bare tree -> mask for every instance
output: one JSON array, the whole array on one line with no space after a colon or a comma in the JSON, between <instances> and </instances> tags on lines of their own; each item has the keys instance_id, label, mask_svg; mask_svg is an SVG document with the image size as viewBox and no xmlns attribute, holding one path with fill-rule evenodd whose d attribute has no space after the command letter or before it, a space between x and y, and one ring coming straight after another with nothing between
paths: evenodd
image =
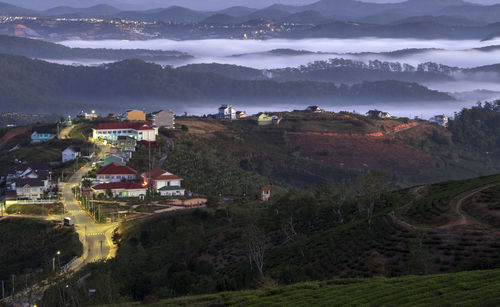
<instances>
[{"instance_id":1,"label":"bare tree","mask_svg":"<svg viewBox=\"0 0 500 307\"><path fill-rule=\"evenodd\" d=\"M368 220L368 224L371 229L372 226L372 221L376 205L380 200L384 192L388 190L390 183L390 179L387 173L379 172L371 172L359 178L356 184L357 196L359 197L358 202L358 209L360 213L365 213Z\"/></svg>"},{"instance_id":2,"label":"bare tree","mask_svg":"<svg viewBox=\"0 0 500 307\"><path fill-rule=\"evenodd\" d=\"M296 199L292 198L290 193L276 202L276 214L282 217L281 229L285 237L285 242L292 241L297 234L295 227L295 213L297 205Z\"/></svg>"},{"instance_id":3,"label":"bare tree","mask_svg":"<svg viewBox=\"0 0 500 307\"><path fill-rule=\"evenodd\" d=\"M346 204L348 197L352 195L352 190L353 186L351 181L343 180L339 182L329 183L321 187L320 192L321 194L319 198L322 203L331 207L333 215L337 218L337 222L341 224L344 222L344 215L343 213L344 209L344 205Z\"/></svg>"},{"instance_id":4,"label":"bare tree","mask_svg":"<svg viewBox=\"0 0 500 307\"><path fill-rule=\"evenodd\" d=\"M251 265L255 264L261 276L263 275L264 263L264 255L268 244L267 239L265 235L258 227L254 225L250 225L245 231L245 235L247 246L247 256L249 260L251 268L254 267Z\"/></svg>"}]
</instances>

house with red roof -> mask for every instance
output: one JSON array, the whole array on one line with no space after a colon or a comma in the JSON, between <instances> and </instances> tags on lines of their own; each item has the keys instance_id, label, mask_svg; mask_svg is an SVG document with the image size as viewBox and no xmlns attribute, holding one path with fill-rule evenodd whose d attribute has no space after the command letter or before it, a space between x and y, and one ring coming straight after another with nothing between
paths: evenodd
<instances>
[{"instance_id":1,"label":"house with red roof","mask_svg":"<svg viewBox=\"0 0 500 307\"><path fill-rule=\"evenodd\" d=\"M136 180L137 171L127 166L125 166L115 162L112 163L97 170L96 175L97 180L101 183L109 183L127 181L132 181Z\"/></svg>"},{"instance_id":2,"label":"house with red roof","mask_svg":"<svg viewBox=\"0 0 500 307\"><path fill-rule=\"evenodd\" d=\"M144 185L151 187L155 191L163 196L185 196L185 189L181 187L183 179L165 170L159 168L155 168L149 172L146 172L141 175L144 181Z\"/></svg>"},{"instance_id":3,"label":"house with red roof","mask_svg":"<svg viewBox=\"0 0 500 307\"><path fill-rule=\"evenodd\" d=\"M156 141L156 137L158 134L158 127L154 126L151 122L115 122L111 123L103 123L99 124L96 128L93 128L93 140L110 141L117 141L120 136L126 136L133 138L138 141L145 141L152 142Z\"/></svg>"},{"instance_id":4,"label":"house with red roof","mask_svg":"<svg viewBox=\"0 0 500 307\"><path fill-rule=\"evenodd\" d=\"M147 188L138 183L127 181L119 182L105 183L92 187L93 193L97 196L102 195L106 195L110 191L113 197L144 197L146 194Z\"/></svg>"}]
</instances>

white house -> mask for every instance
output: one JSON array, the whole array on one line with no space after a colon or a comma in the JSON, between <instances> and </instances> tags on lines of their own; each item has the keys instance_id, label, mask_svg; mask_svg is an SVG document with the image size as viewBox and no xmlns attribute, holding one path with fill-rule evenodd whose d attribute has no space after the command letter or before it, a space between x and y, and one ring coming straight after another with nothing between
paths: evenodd
<instances>
[{"instance_id":1,"label":"white house","mask_svg":"<svg viewBox=\"0 0 500 307\"><path fill-rule=\"evenodd\" d=\"M232 119L233 120L237 118L236 115L236 109L234 108L230 105L223 105L219 108L219 112L216 117L228 119Z\"/></svg>"},{"instance_id":2,"label":"white house","mask_svg":"<svg viewBox=\"0 0 500 307\"><path fill-rule=\"evenodd\" d=\"M45 182L43 180L36 178L29 178L25 179L18 179L13 182L11 191L16 191L17 199L22 199L37 200L42 198L44 193L47 189Z\"/></svg>"},{"instance_id":3,"label":"white house","mask_svg":"<svg viewBox=\"0 0 500 307\"><path fill-rule=\"evenodd\" d=\"M367 116L374 118L383 119L391 119L392 117L390 113L377 110L371 110L367 112Z\"/></svg>"},{"instance_id":4,"label":"white house","mask_svg":"<svg viewBox=\"0 0 500 307\"><path fill-rule=\"evenodd\" d=\"M158 127L154 126L149 122L121 122L117 123L104 123L93 129L93 140L105 140L114 141L118 140L118 136L128 136L137 140L138 141L145 141L152 142L156 141L156 137L158 134Z\"/></svg>"},{"instance_id":5,"label":"white house","mask_svg":"<svg viewBox=\"0 0 500 307\"><path fill-rule=\"evenodd\" d=\"M183 179L167 171L162 169L157 168L149 172L143 173L142 176L144 181L144 185L152 187L155 191L159 193L163 196L184 196L186 190L182 188L181 185Z\"/></svg>"},{"instance_id":6,"label":"white house","mask_svg":"<svg viewBox=\"0 0 500 307\"><path fill-rule=\"evenodd\" d=\"M80 149L72 146L71 146L62 151L62 163L64 163L75 160L82 155Z\"/></svg>"},{"instance_id":7,"label":"white house","mask_svg":"<svg viewBox=\"0 0 500 307\"><path fill-rule=\"evenodd\" d=\"M126 182L119 182L99 184L99 185L92 187L93 192L97 195L102 194L106 195L107 191L111 191L113 197L144 197L146 194L147 188L137 183L133 182L129 182L125 181Z\"/></svg>"},{"instance_id":8,"label":"white house","mask_svg":"<svg viewBox=\"0 0 500 307\"><path fill-rule=\"evenodd\" d=\"M445 127L448 127L449 123L449 117L444 115L438 115L429 119L429 122Z\"/></svg>"},{"instance_id":9,"label":"white house","mask_svg":"<svg viewBox=\"0 0 500 307\"><path fill-rule=\"evenodd\" d=\"M96 172L97 181L104 183L109 183L127 181L132 181L136 179L137 171L129 167L120 164L115 162L114 162L104 167L103 167Z\"/></svg>"}]
</instances>

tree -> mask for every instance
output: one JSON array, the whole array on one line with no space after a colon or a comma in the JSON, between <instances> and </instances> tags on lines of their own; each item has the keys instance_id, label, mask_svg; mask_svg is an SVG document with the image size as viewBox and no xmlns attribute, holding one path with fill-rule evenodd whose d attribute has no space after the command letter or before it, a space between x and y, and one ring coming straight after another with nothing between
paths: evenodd
<instances>
[{"instance_id":1,"label":"tree","mask_svg":"<svg viewBox=\"0 0 500 307\"><path fill-rule=\"evenodd\" d=\"M247 246L247 256L252 269L254 263L257 268L260 275L263 276L264 262L264 255L268 245L267 238L263 232L255 225L252 224L245 229L245 239Z\"/></svg>"},{"instance_id":2,"label":"tree","mask_svg":"<svg viewBox=\"0 0 500 307\"><path fill-rule=\"evenodd\" d=\"M107 188L105 192L106 192L106 196L110 198L114 197L113 196L113 193L111 189Z\"/></svg>"},{"instance_id":3,"label":"tree","mask_svg":"<svg viewBox=\"0 0 500 307\"><path fill-rule=\"evenodd\" d=\"M367 217L370 229L372 225L372 221L376 205L380 200L384 192L388 190L390 182L389 175L385 173L377 171L373 171L359 178L356 183L356 193L358 197L358 209L361 213L365 213Z\"/></svg>"},{"instance_id":4,"label":"tree","mask_svg":"<svg viewBox=\"0 0 500 307\"><path fill-rule=\"evenodd\" d=\"M297 234L295 227L295 221L296 207L297 203L292 198L292 194L288 192L288 194L280 198L275 204L275 209L276 214L282 218L281 230L285 236L285 241L291 241Z\"/></svg>"},{"instance_id":5,"label":"tree","mask_svg":"<svg viewBox=\"0 0 500 307\"><path fill-rule=\"evenodd\" d=\"M333 215L337 218L338 223L343 224L344 220L343 208L349 196L353 195L352 194L353 185L351 181L342 180L338 182L331 182L321 185L319 190L319 194L320 203L330 206L332 210Z\"/></svg>"},{"instance_id":6,"label":"tree","mask_svg":"<svg viewBox=\"0 0 500 307\"><path fill-rule=\"evenodd\" d=\"M91 179L84 179L82 182L82 187L87 189L92 187L93 183Z\"/></svg>"}]
</instances>

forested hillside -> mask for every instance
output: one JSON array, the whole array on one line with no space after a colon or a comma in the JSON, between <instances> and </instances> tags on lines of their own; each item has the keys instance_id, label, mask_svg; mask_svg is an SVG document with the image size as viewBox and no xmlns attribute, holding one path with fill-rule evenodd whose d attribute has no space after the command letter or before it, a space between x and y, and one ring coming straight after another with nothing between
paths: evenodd
<instances>
[{"instance_id":1,"label":"forested hillside","mask_svg":"<svg viewBox=\"0 0 500 307\"><path fill-rule=\"evenodd\" d=\"M67 59L69 60L76 59L80 60L85 59L94 59L116 61L134 58L146 61L168 61L174 63L175 61L184 60L190 58L191 56L182 52L139 49L118 49L120 50L106 49L76 48L70 48L63 45L53 43L41 40L37 40L11 36L4 35L0 35L0 53L4 54L19 55L32 58L47 59Z\"/></svg>"},{"instance_id":2,"label":"forested hillside","mask_svg":"<svg viewBox=\"0 0 500 307\"><path fill-rule=\"evenodd\" d=\"M453 222L461 218L450 214L462 190L470 192L489 184L500 185L499 175L391 192L391 178L382 173L373 172L357 178L336 183L326 182L316 189L284 191L273 189L274 195L271 201L265 203L242 197L227 204L213 198L209 203L209 208L160 215L123 226L124 231L114 236L120 247L116 258L104 263L92 265L60 284L71 285L68 289L53 287L46 293L42 306L49 306L60 299L60 295L79 295L80 304L117 303L131 299L148 301L179 296L245 289L273 287L311 280L326 280L334 278L417 275L448 273L479 269L491 269L500 267L500 243L495 228L471 221L463 225L449 223L445 220L431 226L420 226L400 217L401 213L432 211L435 215L448 216ZM89 297L75 280L91 272L86 281L87 287L97 288L97 295ZM444 201L427 203L431 208L420 206L425 199L439 199ZM442 184L456 187L443 192L438 189Z\"/></svg>"},{"instance_id":3,"label":"forested hillside","mask_svg":"<svg viewBox=\"0 0 500 307\"><path fill-rule=\"evenodd\" d=\"M28 107L33 111L47 112L64 105L66 110L71 108L78 109L84 102L98 104L109 108L119 102L124 104L141 100L144 106L153 101L168 101L172 102L226 99L244 99L249 102L264 99L287 99L291 102L304 99L353 100L361 100L369 97L372 101L376 100L393 101L433 101L454 100L449 95L431 90L418 84L395 81L366 82L350 86L327 83L302 81L281 83L273 81L250 81L230 79L217 74L192 72L143 62L138 60L128 60L97 67L76 67L51 64L18 56L0 55L0 68L3 73L0 77L0 92L2 107L11 110L19 110Z\"/></svg>"}]
</instances>

